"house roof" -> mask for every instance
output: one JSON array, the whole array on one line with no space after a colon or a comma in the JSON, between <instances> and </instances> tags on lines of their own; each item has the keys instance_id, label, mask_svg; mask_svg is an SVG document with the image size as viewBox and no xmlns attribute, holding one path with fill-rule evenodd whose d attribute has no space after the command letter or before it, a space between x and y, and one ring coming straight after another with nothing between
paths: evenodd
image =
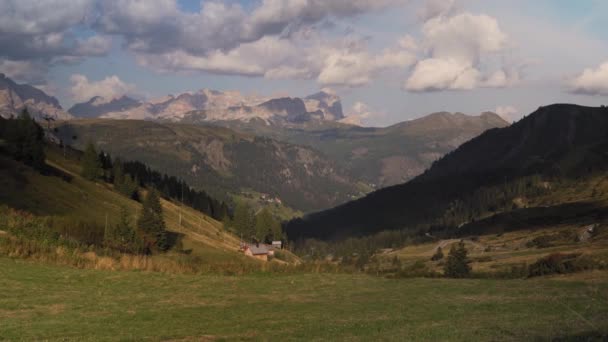
<instances>
[{"instance_id":1,"label":"house roof","mask_svg":"<svg viewBox=\"0 0 608 342\"><path fill-rule=\"evenodd\" d=\"M269 250L269 248L265 245L259 244L261 245L257 246L254 244L249 244L248 247L253 255L261 255L268 254Z\"/></svg>"}]
</instances>

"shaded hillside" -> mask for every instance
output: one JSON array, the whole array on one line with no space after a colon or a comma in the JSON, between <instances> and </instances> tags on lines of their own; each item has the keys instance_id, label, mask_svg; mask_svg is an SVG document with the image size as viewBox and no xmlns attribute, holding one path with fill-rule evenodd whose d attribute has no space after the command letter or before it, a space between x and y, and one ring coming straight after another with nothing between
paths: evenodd
<instances>
[{"instance_id":1,"label":"shaded hillside","mask_svg":"<svg viewBox=\"0 0 608 342\"><path fill-rule=\"evenodd\" d=\"M422 173L431 163L458 146L488 129L507 126L509 124L497 115L492 113L485 113L479 116L471 116L460 113L441 112L432 114L415 120L403 122L386 128L359 127L336 122L316 120L294 124L279 122L269 122L261 120L241 121L221 121L216 124L248 132L315 148L325 154L348 170L351 176L378 187L388 186L404 182Z\"/></svg>"},{"instance_id":2,"label":"shaded hillside","mask_svg":"<svg viewBox=\"0 0 608 342\"><path fill-rule=\"evenodd\" d=\"M531 115L506 128L492 129L464 144L438 161L424 174L407 183L379 190L365 197L330 210L309 215L306 219L291 222L288 227L288 234L293 240L304 237L333 238L369 234L384 230L400 229L433 230L452 230L470 221L518 206L516 200L541 194L551 193L563 182L572 181L605 171L608 167L608 109L557 104L541 108Z\"/></svg>"},{"instance_id":3,"label":"shaded hillside","mask_svg":"<svg viewBox=\"0 0 608 342\"><path fill-rule=\"evenodd\" d=\"M81 149L88 140L94 141L101 149L126 159L139 160L164 173L182 178L196 188L208 190L213 194L225 196L226 192L237 193L249 189L275 196L291 207L305 211L317 210L331 207L360 195L363 190L337 166L313 149L239 133L225 128L207 127L179 124L163 124L146 121L99 120L79 120L61 123L58 127L58 134L63 141Z\"/></svg>"}]
</instances>

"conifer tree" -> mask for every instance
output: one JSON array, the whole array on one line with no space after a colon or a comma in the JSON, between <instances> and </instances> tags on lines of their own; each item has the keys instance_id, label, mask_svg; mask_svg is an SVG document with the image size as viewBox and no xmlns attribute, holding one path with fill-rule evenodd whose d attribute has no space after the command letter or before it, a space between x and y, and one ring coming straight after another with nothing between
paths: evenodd
<instances>
[{"instance_id":1,"label":"conifer tree","mask_svg":"<svg viewBox=\"0 0 608 342\"><path fill-rule=\"evenodd\" d=\"M437 249L435 253L431 258L432 261L437 261L443 259L444 255L441 247L437 247Z\"/></svg>"},{"instance_id":2,"label":"conifer tree","mask_svg":"<svg viewBox=\"0 0 608 342\"><path fill-rule=\"evenodd\" d=\"M272 215L268 209L264 207L255 217L255 235L258 241L267 241L270 234L272 234L272 227L274 223L274 219Z\"/></svg>"},{"instance_id":3,"label":"conifer tree","mask_svg":"<svg viewBox=\"0 0 608 342\"><path fill-rule=\"evenodd\" d=\"M30 115L26 108L24 109L17 119L10 119L5 122L4 135L7 142L7 150L13 158L20 161L41 171L45 169L44 136L43 130Z\"/></svg>"},{"instance_id":4,"label":"conifer tree","mask_svg":"<svg viewBox=\"0 0 608 342\"><path fill-rule=\"evenodd\" d=\"M129 219L129 215L126 207L122 206L121 209L118 223L105 232L104 237L104 244L108 247L129 253L137 253L141 251L142 245L141 240L137 234Z\"/></svg>"},{"instance_id":5,"label":"conifer tree","mask_svg":"<svg viewBox=\"0 0 608 342\"><path fill-rule=\"evenodd\" d=\"M146 235L146 246L150 251L155 249L163 251L169 249L166 227L162 214L162 208L160 202L160 198L156 190L150 190L143 202L143 208L137 223L138 228Z\"/></svg>"},{"instance_id":6,"label":"conifer tree","mask_svg":"<svg viewBox=\"0 0 608 342\"><path fill-rule=\"evenodd\" d=\"M250 208L246 203L242 202L238 202L235 209L234 218L232 222L233 226L236 230L238 234L239 232L246 240L254 236L255 221Z\"/></svg>"},{"instance_id":7,"label":"conifer tree","mask_svg":"<svg viewBox=\"0 0 608 342\"><path fill-rule=\"evenodd\" d=\"M469 276L471 270L468 259L467 254L468 253L462 240L456 245L452 245L445 264L444 269L444 276L452 278L464 278Z\"/></svg>"},{"instance_id":8,"label":"conifer tree","mask_svg":"<svg viewBox=\"0 0 608 342\"><path fill-rule=\"evenodd\" d=\"M97 180L101 176L102 170L100 161L94 145L92 143L88 143L81 161L82 170L81 173L84 178L90 180Z\"/></svg>"}]
</instances>

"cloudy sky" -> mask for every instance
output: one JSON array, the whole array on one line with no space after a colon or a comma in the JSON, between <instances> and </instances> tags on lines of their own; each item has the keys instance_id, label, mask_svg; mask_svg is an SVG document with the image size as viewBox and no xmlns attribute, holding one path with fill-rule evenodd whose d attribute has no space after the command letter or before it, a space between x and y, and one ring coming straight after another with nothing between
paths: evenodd
<instances>
[{"instance_id":1,"label":"cloudy sky","mask_svg":"<svg viewBox=\"0 0 608 342\"><path fill-rule=\"evenodd\" d=\"M608 102L608 29L605 16L608 11L608 2L599 0L521 0L499 1L475 0L309 0L202 1L158 0L0 0L0 71L19 81L36 85L59 98L65 108L96 95L113 97L125 94L142 98L150 98L206 88L221 90L238 90L246 94L304 96L325 88L331 89L341 96L346 113L360 119L367 125L382 126L442 110L475 114L485 111L495 111L506 117L517 118L545 104L563 102L597 105Z\"/></svg>"}]
</instances>

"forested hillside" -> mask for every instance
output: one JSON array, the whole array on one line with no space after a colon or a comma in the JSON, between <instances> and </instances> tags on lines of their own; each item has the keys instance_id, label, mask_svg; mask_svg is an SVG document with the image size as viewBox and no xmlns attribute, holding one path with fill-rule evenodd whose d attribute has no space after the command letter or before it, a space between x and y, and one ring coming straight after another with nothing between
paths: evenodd
<instances>
[{"instance_id":1,"label":"forested hillside","mask_svg":"<svg viewBox=\"0 0 608 342\"><path fill-rule=\"evenodd\" d=\"M541 205L555 205L569 203L571 199L560 197L551 200L552 193L603 173L608 169L608 109L558 104L540 108L529 116L506 128L492 129L464 144L438 161L425 173L409 182L374 192L365 197L330 210L309 215L301 220L294 220L288 226L288 233L291 239L311 237L324 239L366 235L386 230L404 230L424 232L455 231L463 225L493 214L526 207L528 199L543 195L550 202ZM591 212L606 212L603 202L594 202L592 197L589 204ZM599 200L604 194L599 190L593 194Z\"/></svg>"}]
</instances>

